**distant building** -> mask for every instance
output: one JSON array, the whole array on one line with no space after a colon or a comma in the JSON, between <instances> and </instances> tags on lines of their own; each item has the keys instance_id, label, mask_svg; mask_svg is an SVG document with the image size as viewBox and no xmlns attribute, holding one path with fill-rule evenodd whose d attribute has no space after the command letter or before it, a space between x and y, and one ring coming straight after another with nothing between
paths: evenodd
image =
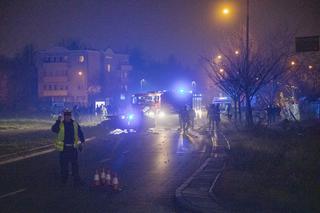
<instances>
[{"instance_id":1,"label":"distant building","mask_svg":"<svg viewBox=\"0 0 320 213\"><path fill-rule=\"evenodd\" d=\"M129 55L115 53L112 49L108 48L107 50L103 52L103 57L104 55L103 62L104 69L103 71L104 75L103 76L105 81L103 85L104 85L103 89L106 97L111 99L109 100L115 102L118 98L123 101L127 98L128 92L128 73L132 70L132 66L129 63Z\"/></svg>"},{"instance_id":2,"label":"distant building","mask_svg":"<svg viewBox=\"0 0 320 213\"><path fill-rule=\"evenodd\" d=\"M52 104L57 103L65 103L65 105L75 105L75 104L86 107L93 104L96 99L114 98L116 93L120 99L121 94L126 95L127 87L127 80L128 72L132 69L129 64L127 55L116 54L110 49L108 49L104 52L96 50L69 50L62 47L55 47L48 50L40 52L37 65L38 69L38 94L41 101ZM124 87L126 91L122 91Z\"/></svg>"}]
</instances>

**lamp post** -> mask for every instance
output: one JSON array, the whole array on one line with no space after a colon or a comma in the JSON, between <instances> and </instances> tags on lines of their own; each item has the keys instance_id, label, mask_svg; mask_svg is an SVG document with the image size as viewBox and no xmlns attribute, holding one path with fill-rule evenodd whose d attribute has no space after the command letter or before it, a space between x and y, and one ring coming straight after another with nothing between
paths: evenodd
<instances>
[{"instance_id":1,"label":"lamp post","mask_svg":"<svg viewBox=\"0 0 320 213\"><path fill-rule=\"evenodd\" d=\"M140 82L140 86L141 92L143 89L143 84L145 84L145 79L141 79Z\"/></svg>"},{"instance_id":2,"label":"lamp post","mask_svg":"<svg viewBox=\"0 0 320 213\"><path fill-rule=\"evenodd\" d=\"M247 0L246 3L246 59L245 57L246 69L244 70L248 71L249 59L249 0Z\"/></svg>"},{"instance_id":3,"label":"lamp post","mask_svg":"<svg viewBox=\"0 0 320 213\"><path fill-rule=\"evenodd\" d=\"M250 1L248 0L246 0L246 27L245 32L246 36L245 41L245 70L249 69L248 68L250 52L249 47L249 32L250 28L249 21L250 20L249 11ZM221 12L222 12L223 15L226 16L230 15L231 11L228 7L224 7ZM239 51L236 51L235 54L238 55L239 53ZM220 57L219 59L221 59Z\"/></svg>"}]
</instances>

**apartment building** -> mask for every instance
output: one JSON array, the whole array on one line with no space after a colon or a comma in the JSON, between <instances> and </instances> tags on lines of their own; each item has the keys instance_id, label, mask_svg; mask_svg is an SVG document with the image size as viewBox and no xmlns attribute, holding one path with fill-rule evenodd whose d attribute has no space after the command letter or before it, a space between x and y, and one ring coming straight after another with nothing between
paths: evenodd
<instances>
[{"instance_id":1,"label":"apartment building","mask_svg":"<svg viewBox=\"0 0 320 213\"><path fill-rule=\"evenodd\" d=\"M127 88L127 79L128 73L131 69L128 55L114 53L110 48L105 51L91 50L68 50L62 47L54 47L50 49L39 53L39 57L37 65L38 69L38 93L40 100L46 103L65 103L65 105L75 105L75 104L86 107L93 104L96 99L120 99L126 96Z\"/></svg>"},{"instance_id":2,"label":"apartment building","mask_svg":"<svg viewBox=\"0 0 320 213\"><path fill-rule=\"evenodd\" d=\"M107 50L103 52L103 64L104 68L103 73L104 80L103 87L103 92L107 98L109 98L114 101L118 99L123 101L127 98L128 92L128 73L131 71L132 67L129 63L129 56L125 54L115 53L112 49L108 48Z\"/></svg>"}]
</instances>

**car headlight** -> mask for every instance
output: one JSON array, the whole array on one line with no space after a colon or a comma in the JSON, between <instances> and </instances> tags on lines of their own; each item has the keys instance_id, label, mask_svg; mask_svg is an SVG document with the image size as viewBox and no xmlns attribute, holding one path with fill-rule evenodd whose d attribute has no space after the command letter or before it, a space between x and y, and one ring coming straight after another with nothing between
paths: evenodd
<instances>
[{"instance_id":1,"label":"car headlight","mask_svg":"<svg viewBox=\"0 0 320 213\"><path fill-rule=\"evenodd\" d=\"M155 117L155 113L153 111L149 111L148 113L147 111L147 116L153 118Z\"/></svg>"},{"instance_id":2,"label":"car headlight","mask_svg":"<svg viewBox=\"0 0 320 213\"><path fill-rule=\"evenodd\" d=\"M165 117L165 113L162 111L160 111L158 115L160 117L158 118L162 118Z\"/></svg>"}]
</instances>

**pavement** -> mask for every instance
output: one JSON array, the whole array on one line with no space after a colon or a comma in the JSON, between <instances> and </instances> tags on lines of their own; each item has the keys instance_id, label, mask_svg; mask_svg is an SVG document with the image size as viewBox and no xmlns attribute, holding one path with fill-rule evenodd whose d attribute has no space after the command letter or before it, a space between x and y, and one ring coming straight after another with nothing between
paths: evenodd
<instances>
[{"instance_id":1,"label":"pavement","mask_svg":"<svg viewBox=\"0 0 320 213\"><path fill-rule=\"evenodd\" d=\"M212 148L210 156L207 159L181 186L177 188L175 195L176 200L177 204L183 208L187 211L194 212L211 212L227 212L221 205L214 192L215 185L220 177L223 171L225 166L226 156L226 150L230 149L230 145L229 142L222 132L215 131L213 135L214 136L210 136L210 140L212 143Z\"/></svg>"}]
</instances>

